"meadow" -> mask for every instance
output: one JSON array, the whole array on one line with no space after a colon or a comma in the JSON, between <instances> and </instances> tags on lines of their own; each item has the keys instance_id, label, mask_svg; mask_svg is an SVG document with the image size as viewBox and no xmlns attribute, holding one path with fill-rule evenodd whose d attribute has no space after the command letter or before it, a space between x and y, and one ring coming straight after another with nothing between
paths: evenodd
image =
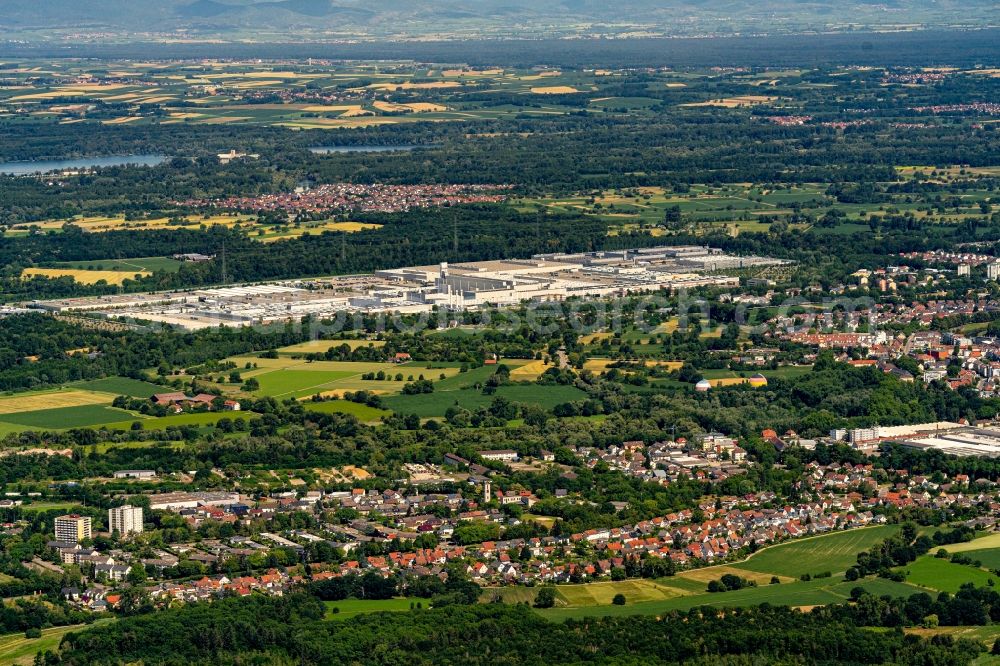
<instances>
[{"instance_id":1,"label":"meadow","mask_svg":"<svg viewBox=\"0 0 1000 666\"><path fill-rule=\"evenodd\" d=\"M997 576L972 566L953 563L946 559L937 558L932 555L926 555L919 558L914 562L897 570L905 573L908 582L925 587L945 592L956 593L964 583L974 583L978 588L997 583Z\"/></svg>"},{"instance_id":2,"label":"meadow","mask_svg":"<svg viewBox=\"0 0 1000 666\"><path fill-rule=\"evenodd\" d=\"M860 587L875 595L907 596L922 590L916 586L879 579L871 579L849 582L839 577L832 577L772 585L765 584L734 591L717 593L681 591L676 595L659 600L646 600L644 595L635 604L630 601L627 590L623 588L621 592L626 598L626 604L622 606L609 604L595 605L559 605L550 609L535 609L542 616L555 621L602 616L657 615L672 611L685 611L702 606L725 607L745 607L768 603L774 605L786 605L803 608L847 601L853 588ZM672 577L656 581L659 585L671 587ZM580 599L582 595L572 590L568 599ZM562 585L557 590L557 601L562 595ZM608 595L606 590L599 595L600 600Z\"/></svg>"},{"instance_id":3,"label":"meadow","mask_svg":"<svg viewBox=\"0 0 1000 666\"><path fill-rule=\"evenodd\" d=\"M807 573L813 575L824 572L841 573L856 563L856 555L897 532L899 527L888 525L849 530L793 540L763 549L737 565L741 569L787 576L797 578Z\"/></svg>"},{"instance_id":4,"label":"meadow","mask_svg":"<svg viewBox=\"0 0 1000 666\"><path fill-rule=\"evenodd\" d=\"M538 405L547 409L561 403L584 399L586 395L583 391L571 386L544 386L527 384L525 385L511 385L498 387L494 395L486 395L482 391L471 388L448 390L436 390L430 394L390 396L384 400L386 407L403 414L414 414L422 418L438 417L443 416L449 407L457 405L471 411L488 405L497 397L503 397L515 402Z\"/></svg>"},{"instance_id":5,"label":"meadow","mask_svg":"<svg viewBox=\"0 0 1000 666\"><path fill-rule=\"evenodd\" d=\"M348 599L324 602L327 609L326 620L343 621L364 614L379 612L396 612L409 611L412 604L420 601L424 607L429 607L429 600L415 600L404 598L394 598L381 600Z\"/></svg>"},{"instance_id":6,"label":"meadow","mask_svg":"<svg viewBox=\"0 0 1000 666\"><path fill-rule=\"evenodd\" d=\"M168 391L165 387L144 381L121 377L111 377L102 379L75 383L68 386L111 394L115 396L124 395L143 398L148 398L155 394Z\"/></svg>"},{"instance_id":7,"label":"meadow","mask_svg":"<svg viewBox=\"0 0 1000 666\"><path fill-rule=\"evenodd\" d=\"M48 651L55 651L66 634L84 629L89 625L80 624L42 629L42 637L35 639L25 638L24 632L0 636L0 666L29 665L33 663L36 653ZM107 619L94 621L94 625L111 621Z\"/></svg>"},{"instance_id":8,"label":"meadow","mask_svg":"<svg viewBox=\"0 0 1000 666\"><path fill-rule=\"evenodd\" d=\"M349 414L355 416L359 421L367 423L376 422L382 417L390 414L392 412L371 407L363 404L342 400L330 400L322 402L307 402L303 403L306 411L328 414L334 413Z\"/></svg>"},{"instance_id":9,"label":"meadow","mask_svg":"<svg viewBox=\"0 0 1000 666\"><path fill-rule=\"evenodd\" d=\"M252 378L259 382L259 388L254 394L278 398L307 397L318 394L336 397L347 391L367 390L381 394L398 392L411 377L438 380L440 376L458 375L458 367L428 368L426 363L399 364L378 362L323 361L306 361L295 357L307 352L320 341L313 341L302 345L284 348L277 359L265 359L250 357L235 357L228 359L243 369L247 363L258 367L239 371L244 380ZM382 372L386 379L364 379L363 375ZM326 347L333 346L330 341L321 341ZM396 379L400 374L403 379Z\"/></svg>"},{"instance_id":10,"label":"meadow","mask_svg":"<svg viewBox=\"0 0 1000 666\"><path fill-rule=\"evenodd\" d=\"M82 405L78 406L38 410L8 414L3 414L3 422L16 425L51 430L103 425L113 421L117 421L129 415L127 411L101 405Z\"/></svg>"}]
</instances>

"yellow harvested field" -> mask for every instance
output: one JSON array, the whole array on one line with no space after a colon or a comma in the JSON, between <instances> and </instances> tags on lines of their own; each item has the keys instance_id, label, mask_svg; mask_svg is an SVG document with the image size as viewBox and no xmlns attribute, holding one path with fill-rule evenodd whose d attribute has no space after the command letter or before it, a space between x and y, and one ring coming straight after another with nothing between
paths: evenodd
<instances>
[{"instance_id":1,"label":"yellow harvested field","mask_svg":"<svg viewBox=\"0 0 1000 666\"><path fill-rule=\"evenodd\" d=\"M147 276L152 274L147 271L133 271L84 270L57 268L28 268L23 271L21 277L28 278L37 276L50 278L71 277L80 284L94 284L102 280L110 284L121 284L127 279L134 279L136 275Z\"/></svg>"},{"instance_id":2,"label":"yellow harvested field","mask_svg":"<svg viewBox=\"0 0 1000 666\"><path fill-rule=\"evenodd\" d=\"M483 76L493 76L503 74L503 69L465 70L452 69L442 71L442 76L447 77Z\"/></svg>"},{"instance_id":3,"label":"yellow harvested field","mask_svg":"<svg viewBox=\"0 0 1000 666\"><path fill-rule=\"evenodd\" d=\"M323 398L332 399L343 399L346 393L355 392L357 389L348 388L345 389L331 390L319 392L318 395ZM366 389L368 392L378 395L387 395L396 392L384 389Z\"/></svg>"},{"instance_id":4,"label":"yellow harvested field","mask_svg":"<svg viewBox=\"0 0 1000 666\"><path fill-rule=\"evenodd\" d=\"M272 80L253 81L245 81L232 84L236 89L247 89L279 85L283 82L280 80Z\"/></svg>"},{"instance_id":5,"label":"yellow harvested field","mask_svg":"<svg viewBox=\"0 0 1000 666\"><path fill-rule=\"evenodd\" d=\"M177 118L182 119L202 117L205 115L201 113L187 112L173 112L168 115L173 118Z\"/></svg>"},{"instance_id":6,"label":"yellow harvested field","mask_svg":"<svg viewBox=\"0 0 1000 666\"><path fill-rule=\"evenodd\" d=\"M582 336L581 336L579 340L581 344L592 344L599 341L612 338L613 334L610 332L598 332Z\"/></svg>"},{"instance_id":7,"label":"yellow harvested field","mask_svg":"<svg viewBox=\"0 0 1000 666\"><path fill-rule=\"evenodd\" d=\"M542 374L552 366L548 365L543 360L536 360L514 369L510 373L510 379L513 381L534 381L539 378Z\"/></svg>"},{"instance_id":8,"label":"yellow harvested field","mask_svg":"<svg viewBox=\"0 0 1000 666\"><path fill-rule=\"evenodd\" d=\"M127 117L121 117L103 121L100 122L105 125L111 125L124 124L132 122L141 119L137 116L129 116Z\"/></svg>"},{"instance_id":9,"label":"yellow harvested field","mask_svg":"<svg viewBox=\"0 0 1000 666\"><path fill-rule=\"evenodd\" d=\"M985 549L1000 548L1000 533L995 533L967 542L947 545L942 547L950 553L957 553Z\"/></svg>"},{"instance_id":10,"label":"yellow harvested field","mask_svg":"<svg viewBox=\"0 0 1000 666\"><path fill-rule=\"evenodd\" d=\"M352 232L381 228L383 225L375 223L366 223L347 221L343 221L341 222L333 222L326 224L323 228L337 231Z\"/></svg>"},{"instance_id":11,"label":"yellow harvested field","mask_svg":"<svg viewBox=\"0 0 1000 666\"><path fill-rule=\"evenodd\" d=\"M124 84L112 84L93 83L89 84L76 84L60 87L61 90L80 91L87 91L91 92L96 91L110 91L128 87Z\"/></svg>"},{"instance_id":12,"label":"yellow harvested field","mask_svg":"<svg viewBox=\"0 0 1000 666\"><path fill-rule=\"evenodd\" d=\"M596 373L602 373L607 370L611 364L617 363L617 359L589 359L584 362L584 366L583 369Z\"/></svg>"},{"instance_id":13,"label":"yellow harvested field","mask_svg":"<svg viewBox=\"0 0 1000 666\"><path fill-rule=\"evenodd\" d=\"M100 404L110 404L111 400L110 394L72 389L66 389L25 394L6 397L0 397L0 414L8 414L47 409Z\"/></svg>"},{"instance_id":14,"label":"yellow harvested field","mask_svg":"<svg viewBox=\"0 0 1000 666\"><path fill-rule=\"evenodd\" d=\"M186 228L219 225L232 226L238 223L254 224L255 219L226 214L219 214L206 217L192 215L187 217L188 225L169 225L169 218L155 218L147 220L138 220L126 221L124 215L112 217L82 217L69 220L49 220L35 223L14 225L14 228L25 228L31 226L36 226L42 230L55 230L59 229L68 222L88 232L101 232L122 229L139 229Z\"/></svg>"},{"instance_id":15,"label":"yellow harvested field","mask_svg":"<svg viewBox=\"0 0 1000 666\"><path fill-rule=\"evenodd\" d=\"M455 88L463 86L460 82L452 81L439 81L437 82L413 83L412 82L396 83L382 83L372 84L368 86L369 88L389 91L404 90L439 89Z\"/></svg>"},{"instance_id":16,"label":"yellow harvested field","mask_svg":"<svg viewBox=\"0 0 1000 666\"><path fill-rule=\"evenodd\" d=\"M354 339L350 340L313 340L280 348L278 351L282 353L309 353L324 352L333 347L337 347L347 344L352 350L361 347L366 347L370 345L377 348L385 345L385 341L373 340Z\"/></svg>"},{"instance_id":17,"label":"yellow harvested field","mask_svg":"<svg viewBox=\"0 0 1000 666\"><path fill-rule=\"evenodd\" d=\"M344 115L350 114L358 115L362 113L366 113L361 105L312 105L304 106L301 110L305 112L326 113L344 112Z\"/></svg>"},{"instance_id":18,"label":"yellow harvested field","mask_svg":"<svg viewBox=\"0 0 1000 666\"><path fill-rule=\"evenodd\" d=\"M413 112L417 113L424 112L434 112L445 111L449 108L440 104L428 103L412 103L398 104L380 100L372 103L372 106L378 110L385 112Z\"/></svg>"},{"instance_id":19,"label":"yellow harvested field","mask_svg":"<svg viewBox=\"0 0 1000 666\"><path fill-rule=\"evenodd\" d=\"M538 74L519 77L519 80L526 81L535 81L551 77L559 76L563 73L561 71L551 70L538 73Z\"/></svg>"},{"instance_id":20,"label":"yellow harvested field","mask_svg":"<svg viewBox=\"0 0 1000 666\"><path fill-rule=\"evenodd\" d=\"M403 105L405 106L413 111L418 113L423 112L435 112L446 111L448 107L438 104L423 102L419 102L415 103L410 103Z\"/></svg>"},{"instance_id":21,"label":"yellow harvested field","mask_svg":"<svg viewBox=\"0 0 1000 666\"><path fill-rule=\"evenodd\" d=\"M79 92L75 91L53 91L41 93L35 93L15 96L8 99L11 101L23 101L47 99L52 99L60 97L73 97L79 95Z\"/></svg>"},{"instance_id":22,"label":"yellow harvested field","mask_svg":"<svg viewBox=\"0 0 1000 666\"><path fill-rule=\"evenodd\" d=\"M618 363L623 363L623 369L627 370L630 363L621 361L617 359L598 359L588 359L584 364L584 369L597 373L605 372L611 365ZM641 363L646 367L650 367L654 366L667 368L670 371L676 370L683 366L683 362L679 361L666 361L648 360ZM632 365L639 365L637 362Z\"/></svg>"},{"instance_id":23,"label":"yellow harvested field","mask_svg":"<svg viewBox=\"0 0 1000 666\"><path fill-rule=\"evenodd\" d=\"M569 94L582 92L571 86L543 86L541 87L531 87L530 92L534 94Z\"/></svg>"},{"instance_id":24,"label":"yellow harvested field","mask_svg":"<svg viewBox=\"0 0 1000 666\"><path fill-rule=\"evenodd\" d=\"M726 378L712 379L708 380L712 386L717 387L729 386L749 383L749 379L740 377L732 377Z\"/></svg>"},{"instance_id":25,"label":"yellow harvested field","mask_svg":"<svg viewBox=\"0 0 1000 666\"><path fill-rule=\"evenodd\" d=\"M742 96L710 100L703 102L683 104L679 106L690 107L713 107L734 108L772 103L776 101L780 98L769 96L748 95Z\"/></svg>"},{"instance_id":26,"label":"yellow harvested field","mask_svg":"<svg viewBox=\"0 0 1000 666\"><path fill-rule=\"evenodd\" d=\"M708 583L709 581L719 579L722 575L729 574L736 575L761 584L769 584L773 574L756 572L739 568L735 566L720 565L685 571L677 574L677 577L700 582ZM777 576L783 582L789 582L795 579L785 576Z\"/></svg>"}]
</instances>

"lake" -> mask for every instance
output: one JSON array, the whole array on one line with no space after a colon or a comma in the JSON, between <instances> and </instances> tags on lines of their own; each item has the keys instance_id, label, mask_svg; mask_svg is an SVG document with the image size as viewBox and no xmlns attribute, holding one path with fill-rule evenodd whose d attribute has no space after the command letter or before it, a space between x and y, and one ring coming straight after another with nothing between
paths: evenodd
<instances>
[{"instance_id":1,"label":"lake","mask_svg":"<svg viewBox=\"0 0 1000 666\"><path fill-rule=\"evenodd\" d=\"M167 161L166 155L152 154L141 155L93 157L59 160L40 160L0 162L0 174L11 175L30 175L65 170L129 165L144 166L154 166Z\"/></svg>"}]
</instances>

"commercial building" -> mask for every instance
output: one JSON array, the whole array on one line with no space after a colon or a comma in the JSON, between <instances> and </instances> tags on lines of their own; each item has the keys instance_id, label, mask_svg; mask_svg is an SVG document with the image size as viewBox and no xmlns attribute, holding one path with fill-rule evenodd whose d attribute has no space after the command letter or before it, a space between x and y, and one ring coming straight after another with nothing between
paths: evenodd
<instances>
[{"instance_id":1,"label":"commercial building","mask_svg":"<svg viewBox=\"0 0 1000 666\"><path fill-rule=\"evenodd\" d=\"M740 286L739 276L718 274L724 270L789 263L765 257L727 255L720 249L698 246L664 246L648 248L568 254L561 253L536 255L528 259L508 259L452 264L447 263L380 270L371 274L240 285L175 292L112 295L31 302L30 307L56 313L86 311L112 318L175 325L189 329L294 322L308 315L318 320L336 318L344 313L363 314L423 313L438 309L458 311L531 302L559 301L710 287L733 288Z\"/></svg>"},{"instance_id":2,"label":"commercial building","mask_svg":"<svg viewBox=\"0 0 1000 666\"><path fill-rule=\"evenodd\" d=\"M92 537L92 521L90 517L81 516L76 514L70 514L55 518L55 534L56 540L69 543L76 543Z\"/></svg>"},{"instance_id":3,"label":"commercial building","mask_svg":"<svg viewBox=\"0 0 1000 666\"><path fill-rule=\"evenodd\" d=\"M1000 457L1000 428L995 426L981 427L970 427L966 426L940 430L903 440L903 444L914 448L927 449L936 449L948 454L964 457L983 457L996 458Z\"/></svg>"},{"instance_id":4,"label":"commercial building","mask_svg":"<svg viewBox=\"0 0 1000 666\"><path fill-rule=\"evenodd\" d=\"M108 510L108 529L112 532L116 531L123 536L130 534L141 533L143 530L143 508L129 505L112 508Z\"/></svg>"}]
</instances>

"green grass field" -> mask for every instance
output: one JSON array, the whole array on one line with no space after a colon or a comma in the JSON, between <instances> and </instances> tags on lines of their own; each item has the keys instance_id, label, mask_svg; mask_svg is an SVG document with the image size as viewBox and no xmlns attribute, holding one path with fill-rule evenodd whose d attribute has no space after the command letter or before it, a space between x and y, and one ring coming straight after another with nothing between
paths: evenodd
<instances>
[{"instance_id":1,"label":"green grass field","mask_svg":"<svg viewBox=\"0 0 1000 666\"><path fill-rule=\"evenodd\" d=\"M126 411L100 405L80 405L82 406L66 407L31 411L2 415L3 422L15 425L54 430L81 427L95 426L119 420L128 415Z\"/></svg>"},{"instance_id":2,"label":"green grass field","mask_svg":"<svg viewBox=\"0 0 1000 666\"><path fill-rule=\"evenodd\" d=\"M330 389L333 382L350 377L355 373L348 371L324 371L282 369L255 376L260 385L259 394L274 397L285 397L306 395Z\"/></svg>"},{"instance_id":3,"label":"green grass field","mask_svg":"<svg viewBox=\"0 0 1000 666\"><path fill-rule=\"evenodd\" d=\"M105 423L101 425L109 430L129 430L135 421L141 422L144 430L158 430L173 426L191 425L200 426L213 425L222 418L242 418L248 421L258 415L251 412L194 412L161 417L148 417L136 416L128 420ZM123 413L119 411L119 416Z\"/></svg>"},{"instance_id":4,"label":"green grass field","mask_svg":"<svg viewBox=\"0 0 1000 666\"><path fill-rule=\"evenodd\" d=\"M977 587L987 586L989 581L996 582L997 577L987 572L972 566L956 564L942 558L937 558L932 555L926 555L919 558L914 562L897 570L906 572L906 578L908 582L936 590L952 593L957 592L963 584L972 582Z\"/></svg>"},{"instance_id":5,"label":"green grass field","mask_svg":"<svg viewBox=\"0 0 1000 666\"><path fill-rule=\"evenodd\" d=\"M77 506L77 503L67 501L65 502L33 502L29 504L24 504L19 508L23 512L37 512L55 510L65 511Z\"/></svg>"},{"instance_id":6,"label":"green grass field","mask_svg":"<svg viewBox=\"0 0 1000 666\"><path fill-rule=\"evenodd\" d=\"M100 260L60 262L52 265L56 267L85 270L125 271L177 272L183 262L169 257L145 257L143 258L113 259Z\"/></svg>"},{"instance_id":7,"label":"green grass field","mask_svg":"<svg viewBox=\"0 0 1000 666\"><path fill-rule=\"evenodd\" d=\"M802 607L846 602L849 598L851 589L859 586L876 595L907 596L923 590L915 586L881 579L846 582L840 577L798 581L776 585L764 585L731 592L715 593L681 594L659 601L641 601L633 603L625 591L626 606L604 605L569 607L560 607L536 611L546 618L558 621L574 618L602 616L657 615L673 610L684 611L701 606L726 607L745 607L764 603ZM672 579L664 579L658 582L668 586Z\"/></svg>"},{"instance_id":8,"label":"green grass field","mask_svg":"<svg viewBox=\"0 0 1000 666\"><path fill-rule=\"evenodd\" d=\"M797 578L806 573L813 574L825 572L842 573L856 562L856 555L897 532L898 526L877 526L867 528L838 532L796 540L763 549L745 561L734 565L739 568L757 572L788 576Z\"/></svg>"},{"instance_id":9,"label":"green grass field","mask_svg":"<svg viewBox=\"0 0 1000 666\"><path fill-rule=\"evenodd\" d=\"M670 586L670 578L659 581L638 579L615 582L599 582L577 585L561 585L557 587L559 599L567 606L586 607L610 605L615 595L624 594L627 600L633 603L661 601L675 598L690 593L681 588Z\"/></svg>"},{"instance_id":10,"label":"green grass field","mask_svg":"<svg viewBox=\"0 0 1000 666\"><path fill-rule=\"evenodd\" d=\"M107 378L76 383L69 386L83 389L109 393L116 396L121 395L142 398L148 398L157 393L168 392L168 388L147 382L123 377L111 377Z\"/></svg>"},{"instance_id":11,"label":"green grass field","mask_svg":"<svg viewBox=\"0 0 1000 666\"><path fill-rule=\"evenodd\" d=\"M43 629L41 638L33 639L26 639L23 633L11 634L0 636L0 666L25 665L31 665L36 653L40 651L56 651L63 637L68 633L85 629L88 625L81 624ZM112 621L108 619L101 619L94 622L92 626Z\"/></svg>"},{"instance_id":12,"label":"green grass field","mask_svg":"<svg viewBox=\"0 0 1000 666\"><path fill-rule=\"evenodd\" d=\"M513 385L499 387L494 395L486 395L477 389L438 390L437 386L455 378L450 378L435 384L435 392L429 394L389 396L384 401L386 407L399 413L412 414L425 418L443 416L449 407L457 404L471 411L483 406L487 406L493 401L494 397L501 396L515 402L534 404L549 409L560 403L583 399L586 394L577 388L569 386Z\"/></svg>"},{"instance_id":13,"label":"green grass field","mask_svg":"<svg viewBox=\"0 0 1000 666\"><path fill-rule=\"evenodd\" d=\"M362 404L344 400L332 400L323 402L304 402L303 405L307 411L330 414L331 413L341 413L353 415L363 422L370 422L377 421L383 416L390 414L392 412L375 408Z\"/></svg>"},{"instance_id":14,"label":"green grass field","mask_svg":"<svg viewBox=\"0 0 1000 666\"><path fill-rule=\"evenodd\" d=\"M1000 549L994 548L988 549L963 551L963 554L968 556L974 561L980 562L982 568L991 570L1000 569Z\"/></svg>"},{"instance_id":15,"label":"green grass field","mask_svg":"<svg viewBox=\"0 0 1000 666\"><path fill-rule=\"evenodd\" d=\"M398 612L409 611L413 602L420 601L425 608L429 607L429 600L414 600L403 598L394 598L385 600L370 600L348 599L337 601L328 601L324 602L327 608L326 619L331 620L346 620L359 615L377 612ZM335 607L339 612L334 612Z\"/></svg>"}]
</instances>

